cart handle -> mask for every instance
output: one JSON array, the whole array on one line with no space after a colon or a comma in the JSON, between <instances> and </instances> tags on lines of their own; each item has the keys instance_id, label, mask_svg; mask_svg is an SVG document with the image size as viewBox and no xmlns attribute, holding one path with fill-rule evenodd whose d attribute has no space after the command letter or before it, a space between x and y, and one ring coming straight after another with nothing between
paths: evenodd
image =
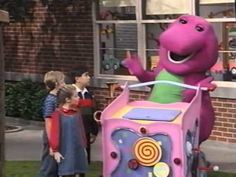
<instances>
[{"instance_id":1,"label":"cart handle","mask_svg":"<svg viewBox=\"0 0 236 177\"><path fill-rule=\"evenodd\" d=\"M208 88L205 87L196 86L185 84L172 81L169 81L163 80L161 81L153 81L141 83L129 85L128 87L129 89L139 87L147 86L157 84L166 84L173 85L186 88L196 90L200 89L199 88L200 87L201 90L206 91L208 91Z\"/></svg>"}]
</instances>

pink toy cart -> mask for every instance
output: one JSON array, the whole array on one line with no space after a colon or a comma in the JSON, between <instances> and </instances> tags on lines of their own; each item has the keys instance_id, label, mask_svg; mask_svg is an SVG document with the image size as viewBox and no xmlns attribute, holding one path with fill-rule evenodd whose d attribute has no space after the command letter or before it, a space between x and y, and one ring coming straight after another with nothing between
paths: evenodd
<instances>
[{"instance_id":1,"label":"pink toy cart","mask_svg":"<svg viewBox=\"0 0 236 177\"><path fill-rule=\"evenodd\" d=\"M201 98L201 88L193 86L165 81L154 81L152 82L129 86L125 85L121 94L105 108L101 115L102 133L103 163L103 177L206 177L207 173L203 168L207 168L208 164L205 160L204 154L198 148L199 142L198 138L199 134ZM154 84L172 84L185 87L196 90L196 95L190 103L182 102L167 104L161 104L148 101L129 101L129 89L133 87Z\"/></svg>"}]
</instances>

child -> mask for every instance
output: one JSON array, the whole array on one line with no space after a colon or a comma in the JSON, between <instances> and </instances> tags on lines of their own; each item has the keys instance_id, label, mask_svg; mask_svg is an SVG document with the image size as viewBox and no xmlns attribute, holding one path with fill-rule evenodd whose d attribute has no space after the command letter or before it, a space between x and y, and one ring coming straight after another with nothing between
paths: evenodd
<instances>
[{"instance_id":1,"label":"child","mask_svg":"<svg viewBox=\"0 0 236 177\"><path fill-rule=\"evenodd\" d=\"M58 91L58 108L52 115L52 121L50 142L50 146L54 154L54 158L58 163L58 175L65 177L74 177L78 174L80 174L80 177L84 177L87 170L87 164L88 166L86 155L86 149L85 151L86 143L86 139L82 119L78 110L78 100L79 98L75 87L71 85L66 85Z\"/></svg>"},{"instance_id":2,"label":"child","mask_svg":"<svg viewBox=\"0 0 236 177\"><path fill-rule=\"evenodd\" d=\"M95 121L93 117L93 113L95 112L94 108L95 106L93 97L92 93L88 91L87 86L89 86L90 82L90 78L88 70L86 67L75 68L71 73L71 77L74 81L73 87L74 86L75 86L79 97L80 97L80 109L85 129L87 142L87 148L86 148L88 156L87 155L88 161L89 164L91 160L90 151L90 144L94 142L98 133L98 125L96 121Z\"/></svg>"},{"instance_id":3,"label":"child","mask_svg":"<svg viewBox=\"0 0 236 177\"><path fill-rule=\"evenodd\" d=\"M52 155L52 153L49 148L48 138L50 135L51 119L51 115L55 110L57 103L57 96L56 96L59 89L59 88L65 84L64 81L65 77L63 73L59 71L50 71L45 74L44 79L44 83L46 87L49 91L49 93L45 99L43 105L43 117L45 120L45 129L43 132L43 153L41 162L41 166L39 174L40 177L58 177L57 172L57 164Z\"/></svg>"}]
</instances>

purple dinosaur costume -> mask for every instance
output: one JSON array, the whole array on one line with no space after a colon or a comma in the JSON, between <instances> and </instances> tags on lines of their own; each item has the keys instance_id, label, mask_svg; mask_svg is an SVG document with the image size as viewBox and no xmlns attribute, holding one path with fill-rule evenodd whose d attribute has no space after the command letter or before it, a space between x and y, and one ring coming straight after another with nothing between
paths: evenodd
<instances>
[{"instance_id":1,"label":"purple dinosaur costume","mask_svg":"<svg viewBox=\"0 0 236 177\"><path fill-rule=\"evenodd\" d=\"M216 36L212 27L205 19L197 16L187 15L183 15L170 25L168 29L160 35L160 62L157 68L153 71L145 71L142 67L138 57L133 56L128 58L123 61L123 65L129 69L130 73L136 76L140 82L144 82L156 80L167 80L184 83L192 85L199 85L203 87L206 87L210 90L214 90L216 86L210 82L214 79L211 77L206 77L206 71L208 70L215 64L218 57L218 44ZM195 91L175 87L166 85L155 85L150 96L149 100L161 103L168 103L180 101L189 102L191 101L195 93ZM208 91L204 91L202 100L200 134L200 142L202 142L209 137L214 124L215 116Z\"/></svg>"}]
</instances>

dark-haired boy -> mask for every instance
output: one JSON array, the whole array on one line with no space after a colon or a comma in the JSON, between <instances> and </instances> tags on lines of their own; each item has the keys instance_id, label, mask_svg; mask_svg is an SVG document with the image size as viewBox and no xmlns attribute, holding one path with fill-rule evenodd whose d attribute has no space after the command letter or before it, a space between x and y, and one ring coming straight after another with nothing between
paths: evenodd
<instances>
[{"instance_id":1,"label":"dark-haired boy","mask_svg":"<svg viewBox=\"0 0 236 177\"><path fill-rule=\"evenodd\" d=\"M96 139L96 137L98 133L98 126L97 122L93 119L93 114L95 110L95 105L93 97L93 94L87 89L87 85L88 87L90 83L90 76L87 68L85 67L75 68L71 73L71 77L74 81L74 84L73 84L76 88L78 95L80 98L80 108L83 119L86 134L87 144L87 148L86 148L88 156L88 163L92 162L91 161L90 150L90 144L92 144Z\"/></svg>"}]
</instances>

